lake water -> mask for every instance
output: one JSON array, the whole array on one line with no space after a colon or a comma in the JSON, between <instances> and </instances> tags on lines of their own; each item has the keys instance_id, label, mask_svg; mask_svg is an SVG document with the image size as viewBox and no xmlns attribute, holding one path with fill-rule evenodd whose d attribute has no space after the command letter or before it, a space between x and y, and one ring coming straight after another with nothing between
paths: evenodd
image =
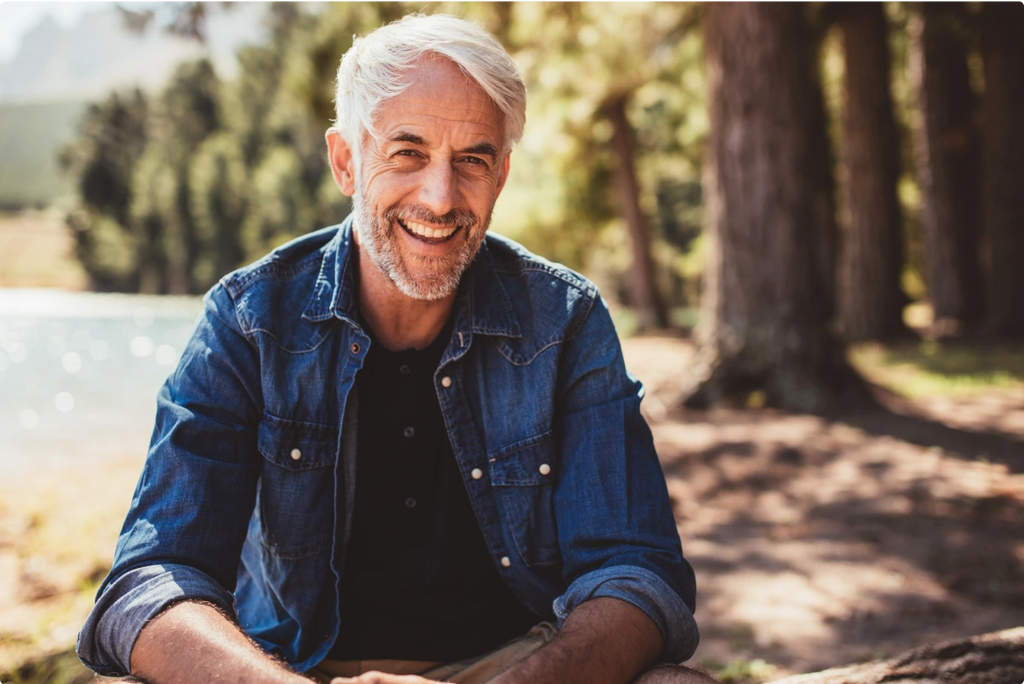
<instances>
[{"instance_id":1,"label":"lake water","mask_svg":"<svg viewBox=\"0 0 1024 684\"><path fill-rule=\"evenodd\" d=\"M19 466L57 465L70 459L143 456L153 424L158 389L176 365L203 305L200 297L167 297L0 288L0 473L10 473Z\"/></svg>"}]
</instances>

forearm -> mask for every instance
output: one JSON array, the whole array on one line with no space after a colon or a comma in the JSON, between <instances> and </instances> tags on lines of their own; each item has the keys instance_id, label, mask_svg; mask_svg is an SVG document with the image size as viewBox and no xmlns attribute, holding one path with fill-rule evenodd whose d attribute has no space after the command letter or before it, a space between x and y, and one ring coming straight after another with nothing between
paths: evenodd
<instances>
[{"instance_id":1,"label":"forearm","mask_svg":"<svg viewBox=\"0 0 1024 684\"><path fill-rule=\"evenodd\" d=\"M131 654L131 673L151 684L193 684L200 682L223 684L308 684L309 680L291 671L262 651L216 608L207 604L185 601L171 606L147 624L140 633Z\"/></svg>"},{"instance_id":2,"label":"forearm","mask_svg":"<svg viewBox=\"0 0 1024 684\"><path fill-rule=\"evenodd\" d=\"M602 597L583 602L569 615L555 639L524 661L494 680L493 684L627 684L657 661L664 647L663 639L655 623L642 611L631 604L617 599Z\"/></svg>"}]
</instances>

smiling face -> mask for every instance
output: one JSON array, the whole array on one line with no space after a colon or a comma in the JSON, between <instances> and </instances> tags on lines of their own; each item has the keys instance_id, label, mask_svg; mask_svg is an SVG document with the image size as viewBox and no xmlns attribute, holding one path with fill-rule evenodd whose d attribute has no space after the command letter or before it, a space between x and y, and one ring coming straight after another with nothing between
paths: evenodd
<instances>
[{"instance_id":1,"label":"smiling face","mask_svg":"<svg viewBox=\"0 0 1024 684\"><path fill-rule=\"evenodd\" d=\"M358 174L348 146L337 134L328 136L332 168L341 191L354 197L355 225L358 243L373 263L402 294L415 299L438 300L454 294L463 273L477 253L490 221L491 211L508 174L508 155L503 153L503 115L481 88L447 59L431 56L420 61L410 75L412 85L399 95L382 103L374 119L379 138L365 134Z\"/></svg>"}]
</instances>

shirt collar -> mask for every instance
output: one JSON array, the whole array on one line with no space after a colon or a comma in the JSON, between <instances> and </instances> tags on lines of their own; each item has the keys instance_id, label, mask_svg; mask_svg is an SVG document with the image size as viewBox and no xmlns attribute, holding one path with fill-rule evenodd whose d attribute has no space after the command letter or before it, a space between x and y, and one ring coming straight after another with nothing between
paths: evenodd
<instances>
[{"instance_id":1,"label":"shirt collar","mask_svg":"<svg viewBox=\"0 0 1024 684\"><path fill-rule=\"evenodd\" d=\"M511 337L521 337L521 329L508 294L499 278L494 257L485 238L473 262L463 276L455 302L455 331ZM321 322L336 317L357 326L356 271L354 263L353 218L351 213L340 226L334 237L322 248L323 256L320 269L309 301L301 317L314 322Z\"/></svg>"}]
</instances>

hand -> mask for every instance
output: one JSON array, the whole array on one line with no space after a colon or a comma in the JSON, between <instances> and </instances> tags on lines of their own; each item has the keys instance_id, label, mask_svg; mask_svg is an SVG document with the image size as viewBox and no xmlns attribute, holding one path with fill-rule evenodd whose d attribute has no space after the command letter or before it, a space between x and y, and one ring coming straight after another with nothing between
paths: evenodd
<instances>
[{"instance_id":1,"label":"hand","mask_svg":"<svg viewBox=\"0 0 1024 684\"><path fill-rule=\"evenodd\" d=\"M373 671L369 671L355 678L340 677L336 677L331 680L331 684L431 684L435 680L429 680L419 676L413 675L396 675Z\"/></svg>"}]
</instances>

